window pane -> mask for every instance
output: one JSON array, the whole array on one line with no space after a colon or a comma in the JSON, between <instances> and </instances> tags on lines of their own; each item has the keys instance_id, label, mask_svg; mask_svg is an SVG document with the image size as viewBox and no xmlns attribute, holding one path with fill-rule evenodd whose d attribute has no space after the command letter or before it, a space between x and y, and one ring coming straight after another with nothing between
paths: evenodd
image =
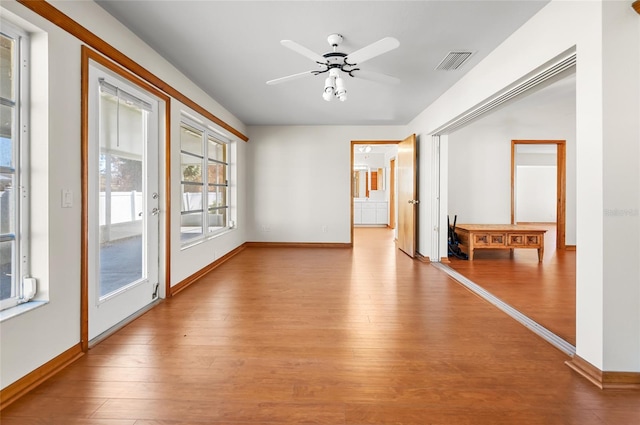
<instances>
[{"instance_id":1,"label":"window pane","mask_svg":"<svg viewBox=\"0 0 640 425\"><path fill-rule=\"evenodd\" d=\"M227 211L226 207L221 209L214 210L208 214L208 218L209 222L208 223L209 227L207 231L212 232L227 226Z\"/></svg>"},{"instance_id":2,"label":"window pane","mask_svg":"<svg viewBox=\"0 0 640 425\"><path fill-rule=\"evenodd\" d=\"M193 157L189 155L181 154L181 180L184 182L196 182L201 183L203 182L202 169L202 160L198 158Z\"/></svg>"},{"instance_id":3,"label":"window pane","mask_svg":"<svg viewBox=\"0 0 640 425\"><path fill-rule=\"evenodd\" d=\"M142 161L138 160L125 158L116 155L100 154L100 192L105 191L107 178L112 191L128 192L133 191L142 192ZM109 161L110 175L107 177L107 160Z\"/></svg>"},{"instance_id":4,"label":"window pane","mask_svg":"<svg viewBox=\"0 0 640 425\"><path fill-rule=\"evenodd\" d=\"M208 200L208 208L210 211L215 208L226 207L227 203L226 194L227 192L225 187L217 187L209 187Z\"/></svg>"},{"instance_id":5,"label":"window pane","mask_svg":"<svg viewBox=\"0 0 640 425\"><path fill-rule=\"evenodd\" d=\"M0 233L5 234L16 234L16 225L15 221L16 215L16 207L15 203L17 199L14 192L15 182L14 183L15 175L12 173L4 173L0 173Z\"/></svg>"},{"instance_id":6,"label":"window pane","mask_svg":"<svg viewBox=\"0 0 640 425\"><path fill-rule=\"evenodd\" d=\"M15 163L14 149L16 148L13 137L15 124L14 119L15 106L5 105L0 105L0 165L1 169L0 176L0 232L3 240L0 244L0 300L17 297L15 282L17 274L15 269L16 251L17 247L15 239L16 231L16 202L17 198L14 190L16 186ZM15 77L14 73L15 49L15 40L0 34L0 95L4 100L15 101Z\"/></svg>"},{"instance_id":7,"label":"window pane","mask_svg":"<svg viewBox=\"0 0 640 425\"><path fill-rule=\"evenodd\" d=\"M222 164L214 163L208 163L208 182L210 185L215 184L220 185L224 185L227 183L226 174L226 166Z\"/></svg>"},{"instance_id":8,"label":"window pane","mask_svg":"<svg viewBox=\"0 0 640 425\"><path fill-rule=\"evenodd\" d=\"M14 71L15 67L15 40L14 40L4 35L0 35L0 97L13 101L15 101L14 81L15 81Z\"/></svg>"},{"instance_id":9,"label":"window pane","mask_svg":"<svg viewBox=\"0 0 640 425\"><path fill-rule=\"evenodd\" d=\"M182 212L191 211L203 211L203 204L202 200L203 196L203 185L196 185L182 184Z\"/></svg>"},{"instance_id":10,"label":"window pane","mask_svg":"<svg viewBox=\"0 0 640 425\"><path fill-rule=\"evenodd\" d=\"M107 152L120 155L124 157L141 159L143 155L144 143L141 141L146 139L145 129L148 112L135 105L128 103L127 100L112 94L111 92L100 90L100 136L101 152Z\"/></svg>"},{"instance_id":11,"label":"window pane","mask_svg":"<svg viewBox=\"0 0 640 425\"><path fill-rule=\"evenodd\" d=\"M188 241L202 236L203 232L203 215L202 211L197 213L189 213L181 215L181 242L184 243Z\"/></svg>"},{"instance_id":12,"label":"window pane","mask_svg":"<svg viewBox=\"0 0 640 425\"><path fill-rule=\"evenodd\" d=\"M181 126L181 136L180 134L181 149L182 151L191 153L201 157L203 156L203 141L202 137L203 133L199 130L194 129L190 127Z\"/></svg>"},{"instance_id":13,"label":"window pane","mask_svg":"<svg viewBox=\"0 0 640 425\"><path fill-rule=\"evenodd\" d=\"M0 300L11 298L17 296L15 293L15 286L13 283L13 277L16 273L13 269L13 260L15 257L15 241L5 241L0 243Z\"/></svg>"},{"instance_id":14,"label":"window pane","mask_svg":"<svg viewBox=\"0 0 640 425\"><path fill-rule=\"evenodd\" d=\"M100 96L99 175L99 259L100 269L99 292L101 298L146 278L146 252L143 240L144 226L145 194L143 162L145 151L144 147L147 142L146 129L148 111L129 101L122 90L116 91L116 95L107 90L100 89Z\"/></svg>"},{"instance_id":15,"label":"window pane","mask_svg":"<svg viewBox=\"0 0 640 425\"><path fill-rule=\"evenodd\" d=\"M2 146L0 146L2 158L2 163L0 165L9 166L9 164L5 164L5 157L10 160L12 157L11 141L14 137L13 130L15 126L14 119L14 107L4 105L0 105L0 140L2 140Z\"/></svg>"},{"instance_id":16,"label":"window pane","mask_svg":"<svg viewBox=\"0 0 640 425\"><path fill-rule=\"evenodd\" d=\"M143 226L142 161L132 160L113 155L103 154L100 157L100 190L99 209L100 231L100 296L104 296L143 278L143 251L142 240Z\"/></svg>"},{"instance_id":17,"label":"window pane","mask_svg":"<svg viewBox=\"0 0 640 425\"><path fill-rule=\"evenodd\" d=\"M220 143L214 139L210 138L208 140L208 158L214 160L220 161L222 162L226 162L226 144Z\"/></svg>"}]
</instances>

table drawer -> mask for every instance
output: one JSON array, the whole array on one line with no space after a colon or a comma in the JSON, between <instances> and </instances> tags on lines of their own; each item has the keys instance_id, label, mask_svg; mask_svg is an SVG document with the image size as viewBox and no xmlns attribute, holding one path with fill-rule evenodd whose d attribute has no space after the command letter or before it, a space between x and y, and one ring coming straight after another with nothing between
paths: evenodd
<instances>
[{"instance_id":1,"label":"table drawer","mask_svg":"<svg viewBox=\"0 0 640 425\"><path fill-rule=\"evenodd\" d=\"M508 246L513 247L521 246L525 246L525 235L523 234L508 234Z\"/></svg>"},{"instance_id":2,"label":"table drawer","mask_svg":"<svg viewBox=\"0 0 640 425\"><path fill-rule=\"evenodd\" d=\"M506 246L506 234L494 233L481 233L479 234L473 234L473 242L474 246L479 247L501 247Z\"/></svg>"},{"instance_id":3,"label":"table drawer","mask_svg":"<svg viewBox=\"0 0 640 425\"><path fill-rule=\"evenodd\" d=\"M489 238L490 246L495 247L501 247L506 246L507 242L506 234L503 234L493 233L489 235L490 239Z\"/></svg>"},{"instance_id":4,"label":"table drawer","mask_svg":"<svg viewBox=\"0 0 640 425\"><path fill-rule=\"evenodd\" d=\"M490 244L490 239L489 234L485 233L486 234L479 233L476 233L472 234L473 241L473 245L476 246L489 246Z\"/></svg>"},{"instance_id":5,"label":"table drawer","mask_svg":"<svg viewBox=\"0 0 640 425\"><path fill-rule=\"evenodd\" d=\"M525 247L529 246L533 247L537 247L541 246L544 235L540 234L508 234L508 245L512 247L519 247L517 246Z\"/></svg>"},{"instance_id":6,"label":"table drawer","mask_svg":"<svg viewBox=\"0 0 640 425\"><path fill-rule=\"evenodd\" d=\"M545 236L543 235L537 235L539 234L531 235L527 234L526 236L525 234L525 244L528 246L540 246L542 241L540 240Z\"/></svg>"}]
</instances>

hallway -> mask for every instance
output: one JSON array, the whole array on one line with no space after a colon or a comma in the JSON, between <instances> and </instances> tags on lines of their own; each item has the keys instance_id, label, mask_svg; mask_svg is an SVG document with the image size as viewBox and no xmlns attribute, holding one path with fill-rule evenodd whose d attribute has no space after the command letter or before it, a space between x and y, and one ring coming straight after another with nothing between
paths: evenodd
<instances>
[{"instance_id":1,"label":"hallway","mask_svg":"<svg viewBox=\"0 0 640 425\"><path fill-rule=\"evenodd\" d=\"M2 425L51 424L85 425L324 424L442 424L612 425L640 423L640 392L601 391L563 363L570 358L427 263L417 262L395 249L392 230L376 228L356 228L354 248L248 248L171 299L165 301L106 340L68 368L2 412Z\"/></svg>"}]
</instances>

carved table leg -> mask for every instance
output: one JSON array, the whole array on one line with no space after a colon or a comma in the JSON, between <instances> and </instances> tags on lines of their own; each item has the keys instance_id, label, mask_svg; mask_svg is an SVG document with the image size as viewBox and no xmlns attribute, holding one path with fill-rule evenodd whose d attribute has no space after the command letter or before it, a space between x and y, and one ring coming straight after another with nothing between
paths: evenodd
<instances>
[{"instance_id":1,"label":"carved table leg","mask_svg":"<svg viewBox=\"0 0 640 425\"><path fill-rule=\"evenodd\" d=\"M537 249L538 253L538 257L540 263L541 262L543 261L544 249L545 248L541 247Z\"/></svg>"}]
</instances>

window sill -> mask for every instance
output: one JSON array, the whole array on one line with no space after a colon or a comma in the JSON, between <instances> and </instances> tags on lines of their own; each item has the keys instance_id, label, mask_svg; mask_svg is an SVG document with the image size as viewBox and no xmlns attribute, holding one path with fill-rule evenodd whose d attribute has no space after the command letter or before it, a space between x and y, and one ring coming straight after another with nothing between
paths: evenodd
<instances>
[{"instance_id":1,"label":"window sill","mask_svg":"<svg viewBox=\"0 0 640 425\"><path fill-rule=\"evenodd\" d=\"M3 322L12 318L23 314L45 305L48 304L48 301L30 301L25 303L0 311L0 322Z\"/></svg>"},{"instance_id":2,"label":"window sill","mask_svg":"<svg viewBox=\"0 0 640 425\"><path fill-rule=\"evenodd\" d=\"M225 228L211 234L205 237L194 238L194 239L187 242L181 245L180 250L182 251L187 249L201 244L215 239L221 236L231 232L235 230L235 227L225 227Z\"/></svg>"}]
</instances>

